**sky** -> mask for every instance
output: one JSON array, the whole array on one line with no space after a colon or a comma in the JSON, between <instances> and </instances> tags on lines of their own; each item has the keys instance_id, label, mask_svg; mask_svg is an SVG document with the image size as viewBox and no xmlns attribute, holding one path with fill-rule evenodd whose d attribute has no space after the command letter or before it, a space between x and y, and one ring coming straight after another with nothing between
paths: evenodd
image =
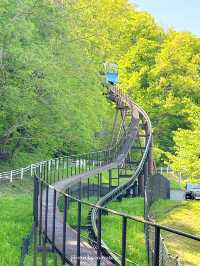
<instances>
[{"instance_id":1,"label":"sky","mask_svg":"<svg viewBox=\"0 0 200 266\"><path fill-rule=\"evenodd\" d=\"M191 31L193 34L200 35L200 0L129 0L137 6L139 10L143 10L149 12L155 17L156 21L166 29L172 27L178 31Z\"/></svg>"}]
</instances>

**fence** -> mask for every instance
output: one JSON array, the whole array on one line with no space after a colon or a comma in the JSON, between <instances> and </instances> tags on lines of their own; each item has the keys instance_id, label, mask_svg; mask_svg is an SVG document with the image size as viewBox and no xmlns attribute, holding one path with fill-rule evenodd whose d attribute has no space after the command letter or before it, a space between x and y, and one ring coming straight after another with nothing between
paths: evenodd
<instances>
[{"instance_id":1,"label":"fence","mask_svg":"<svg viewBox=\"0 0 200 266\"><path fill-rule=\"evenodd\" d=\"M28 175L33 176L34 171L39 168L39 171L42 172L42 168L46 165L47 165L49 170L53 164L56 169L58 169L61 165L62 162L64 168L67 169L65 168L71 167L70 169L74 168L74 171L78 173L78 169L87 170L92 169L95 165L97 161L97 157L98 159L98 165L102 164L103 166L103 158L106 152L110 152L110 157L112 152L113 154L115 150L111 148L110 150L94 152L92 153L87 153L79 155L65 156L44 161L29 165L25 167L0 173L0 181L3 180L8 181L12 183L15 179L23 180L24 177ZM99 160L98 156L102 158L102 161ZM91 155L96 155L96 159L95 156L94 156L90 158ZM73 174L72 172L71 175Z\"/></svg>"},{"instance_id":2,"label":"fence","mask_svg":"<svg viewBox=\"0 0 200 266\"><path fill-rule=\"evenodd\" d=\"M86 207L97 210L98 218L96 221L97 237L95 242L96 246L96 250L90 252L91 260L91 265L108 265L106 264L100 264L107 261L103 252L102 237L102 214L107 213L118 217L121 219L122 225L120 230L121 240L121 244L120 265L124 266L127 265L127 259L126 255L127 249L127 227L133 221L144 225L147 227L152 228L152 233L153 237L151 245L152 251L150 256L152 265L158 266L180 265L177 259L175 262L172 257L168 253L161 238L161 231L170 232L176 237L178 235L195 240L200 242L200 237L189 234L142 219L103 207L75 198L66 193L61 191L47 183L45 180L39 180L36 176L35 181L35 192L37 196L35 198L35 206L40 206L41 202L41 198L43 198L45 202L44 209L42 212L40 208L35 208L35 221L39 228L39 239L44 236L44 245L51 245L52 250L58 249L59 252L62 256L63 263L67 263L66 256L71 259L70 262L74 265L84 265L85 261L84 262L85 256L82 255L86 252L84 245L81 244L81 230L82 212ZM69 216L68 215L69 209L67 208L69 200L76 203L76 208L77 218L75 227L76 229L73 240L74 249L71 257L68 251L72 252L70 248L66 244L68 233L68 228L67 224ZM64 207L64 211L62 215L62 219L58 222L61 224L61 230L64 234L60 234L56 218L58 214L55 207L57 199L61 196L63 197ZM40 221L44 221L44 225L43 230L41 227ZM59 236L61 245L58 245L58 238ZM53 202L50 202L51 194L53 198ZM170 260L175 264L167 264ZM111 266L116 264L107 264Z\"/></svg>"},{"instance_id":3,"label":"fence","mask_svg":"<svg viewBox=\"0 0 200 266\"><path fill-rule=\"evenodd\" d=\"M145 191L145 219L151 221L150 214L150 209L152 204L159 199L169 199L170 197L170 184L167 178L159 174L152 175L151 178L148 178ZM159 254L160 260L158 265L161 266L180 266L182 265L178 257L177 257L170 255L164 240L161 236L160 238L159 245ZM146 225L145 228L146 246L147 244L148 255L149 265L155 265L155 242L154 238L155 232L156 234L155 229L150 226Z\"/></svg>"}]
</instances>

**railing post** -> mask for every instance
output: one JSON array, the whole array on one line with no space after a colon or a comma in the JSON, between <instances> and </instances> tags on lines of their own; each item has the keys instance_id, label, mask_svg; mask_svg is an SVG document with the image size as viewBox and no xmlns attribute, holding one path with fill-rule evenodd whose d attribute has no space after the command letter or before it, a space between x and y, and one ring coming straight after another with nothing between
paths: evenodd
<instances>
[{"instance_id":1,"label":"railing post","mask_svg":"<svg viewBox=\"0 0 200 266\"><path fill-rule=\"evenodd\" d=\"M88 177L87 184L87 198L89 201L90 191L90 181Z\"/></svg>"},{"instance_id":2,"label":"railing post","mask_svg":"<svg viewBox=\"0 0 200 266\"><path fill-rule=\"evenodd\" d=\"M49 187L50 186L46 185L46 192L45 207L45 244L47 241L47 237L48 223L48 206L49 192Z\"/></svg>"},{"instance_id":3,"label":"railing post","mask_svg":"<svg viewBox=\"0 0 200 266\"><path fill-rule=\"evenodd\" d=\"M81 203L79 200L77 204L78 204L77 208L78 206L77 213L77 266L80 266L80 235L81 219Z\"/></svg>"},{"instance_id":4,"label":"railing post","mask_svg":"<svg viewBox=\"0 0 200 266\"><path fill-rule=\"evenodd\" d=\"M88 159L89 167L89 171L91 169L90 162L90 154L88 154Z\"/></svg>"},{"instance_id":5,"label":"railing post","mask_svg":"<svg viewBox=\"0 0 200 266\"><path fill-rule=\"evenodd\" d=\"M126 266L126 239L127 223L127 217L123 216L122 219L122 247L121 262L121 266Z\"/></svg>"},{"instance_id":6,"label":"railing post","mask_svg":"<svg viewBox=\"0 0 200 266\"><path fill-rule=\"evenodd\" d=\"M63 156L62 161L62 180L64 178L65 172L65 158Z\"/></svg>"},{"instance_id":7,"label":"railing post","mask_svg":"<svg viewBox=\"0 0 200 266\"><path fill-rule=\"evenodd\" d=\"M101 216L102 212L100 208L98 208L98 213L97 228L97 266L100 266L101 262Z\"/></svg>"},{"instance_id":8,"label":"railing post","mask_svg":"<svg viewBox=\"0 0 200 266\"><path fill-rule=\"evenodd\" d=\"M53 170L54 168L53 178L55 184L56 176L56 159L54 159L54 165Z\"/></svg>"},{"instance_id":9,"label":"railing post","mask_svg":"<svg viewBox=\"0 0 200 266\"><path fill-rule=\"evenodd\" d=\"M60 158L58 158L57 163L57 172L58 170L57 177L59 181L60 179Z\"/></svg>"},{"instance_id":10,"label":"railing post","mask_svg":"<svg viewBox=\"0 0 200 266\"><path fill-rule=\"evenodd\" d=\"M50 183L52 183L52 174L53 166L53 162L51 158L50 163L50 172L49 170L50 174Z\"/></svg>"},{"instance_id":11,"label":"railing post","mask_svg":"<svg viewBox=\"0 0 200 266\"><path fill-rule=\"evenodd\" d=\"M43 184L41 180L40 181L40 199L39 197L40 201L40 204L39 211L40 209L39 214L39 244L41 245L42 228L42 212L43 214L42 209L42 205L43 191Z\"/></svg>"},{"instance_id":12,"label":"railing post","mask_svg":"<svg viewBox=\"0 0 200 266\"><path fill-rule=\"evenodd\" d=\"M81 160L80 155L78 160L79 164L79 175L81 172Z\"/></svg>"},{"instance_id":13,"label":"railing post","mask_svg":"<svg viewBox=\"0 0 200 266\"><path fill-rule=\"evenodd\" d=\"M62 260L63 264L65 263L66 251L65 247L66 241L66 230L67 214L67 203L68 199L66 195L64 195L64 206L63 221L63 236L62 251Z\"/></svg>"},{"instance_id":14,"label":"railing post","mask_svg":"<svg viewBox=\"0 0 200 266\"><path fill-rule=\"evenodd\" d=\"M39 174L41 178L42 167L42 164L40 162L39 169Z\"/></svg>"},{"instance_id":15,"label":"railing post","mask_svg":"<svg viewBox=\"0 0 200 266\"><path fill-rule=\"evenodd\" d=\"M67 155L67 178L69 175L69 157Z\"/></svg>"},{"instance_id":16,"label":"railing post","mask_svg":"<svg viewBox=\"0 0 200 266\"><path fill-rule=\"evenodd\" d=\"M25 169L21 168L21 174L20 178L22 181L23 178L23 174L24 170Z\"/></svg>"},{"instance_id":17,"label":"railing post","mask_svg":"<svg viewBox=\"0 0 200 266\"><path fill-rule=\"evenodd\" d=\"M33 210L34 214L33 229L33 239L34 253L33 258L34 266L37 266L37 235L38 219L38 203L39 187L39 183L38 178L37 180L35 176L34 178L34 195Z\"/></svg>"},{"instance_id":18,"label":"railing post","mask_svg":"<svg viewBox=\"0 0 200 266\"><path fill-rule=\"evenodd\" d=\"M160 253L160 228L156 226L155 229L155 239L154 254L154 266L159 266L159 261L160 261L159 257Z\"/></svg>"},{"instance_id":19,"label":"railing post","mask_svg":"<svg viewBox=\"0 0 200 266\"><path fill-rule=\"evenodd\" d=\"M55 225L56 211L56 189L54 189L53 202L53 224L52 228L53 226L52 233L52 241L53 251L55 251Z\"/></svg>"},{"instance_id":20,"label":"railing post","mask_svg":"<svg viewBox=\"0 0 200 266\"><path fill-rule=\"evenodd\" d=\"M46 163L46 174L47 178L46 179L47 183L49 183L49 169L48 160Z\"/></svg>"}]
</instances>

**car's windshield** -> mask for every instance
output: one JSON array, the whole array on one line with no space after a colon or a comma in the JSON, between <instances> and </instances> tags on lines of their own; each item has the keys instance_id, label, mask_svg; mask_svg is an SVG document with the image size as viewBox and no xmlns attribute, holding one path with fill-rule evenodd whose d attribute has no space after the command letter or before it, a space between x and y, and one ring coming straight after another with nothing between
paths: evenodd
<instances>
[{"instance_id":1,"label":"car's windshield","mask_svg":"<svg viewBox=\"0 0 200 266\"><path fill-rule=\"evenodd\" d=\"M195 190L200 190L200 185L194 185L189 188Z\"/></svg>"},{"instance_id":2,"label":"car's windshield","mask_svg":"<svg viewBox=\"0 0 200 266\"><path fill-rule=\"evenodd\" d=\"M188 190L200 190L200 185L199 184L195 185L188 184L187 187Z\"/></svg>"}]
</instances>

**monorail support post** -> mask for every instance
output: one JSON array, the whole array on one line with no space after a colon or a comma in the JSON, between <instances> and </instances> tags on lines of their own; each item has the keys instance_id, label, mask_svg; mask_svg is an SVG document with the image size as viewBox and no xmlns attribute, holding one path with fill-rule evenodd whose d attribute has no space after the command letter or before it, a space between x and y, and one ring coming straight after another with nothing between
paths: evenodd
<instances>
[{"instance_id":1,"label":"monorail support post","mask_svg":"<svg viewBox=\"0 0 200 266\"><path fill-rule=\"evenodd\" d=\"M141 174L138 178L138 192L139 196L144 196L144 174Z\"/></svg>"}]
</instances>

